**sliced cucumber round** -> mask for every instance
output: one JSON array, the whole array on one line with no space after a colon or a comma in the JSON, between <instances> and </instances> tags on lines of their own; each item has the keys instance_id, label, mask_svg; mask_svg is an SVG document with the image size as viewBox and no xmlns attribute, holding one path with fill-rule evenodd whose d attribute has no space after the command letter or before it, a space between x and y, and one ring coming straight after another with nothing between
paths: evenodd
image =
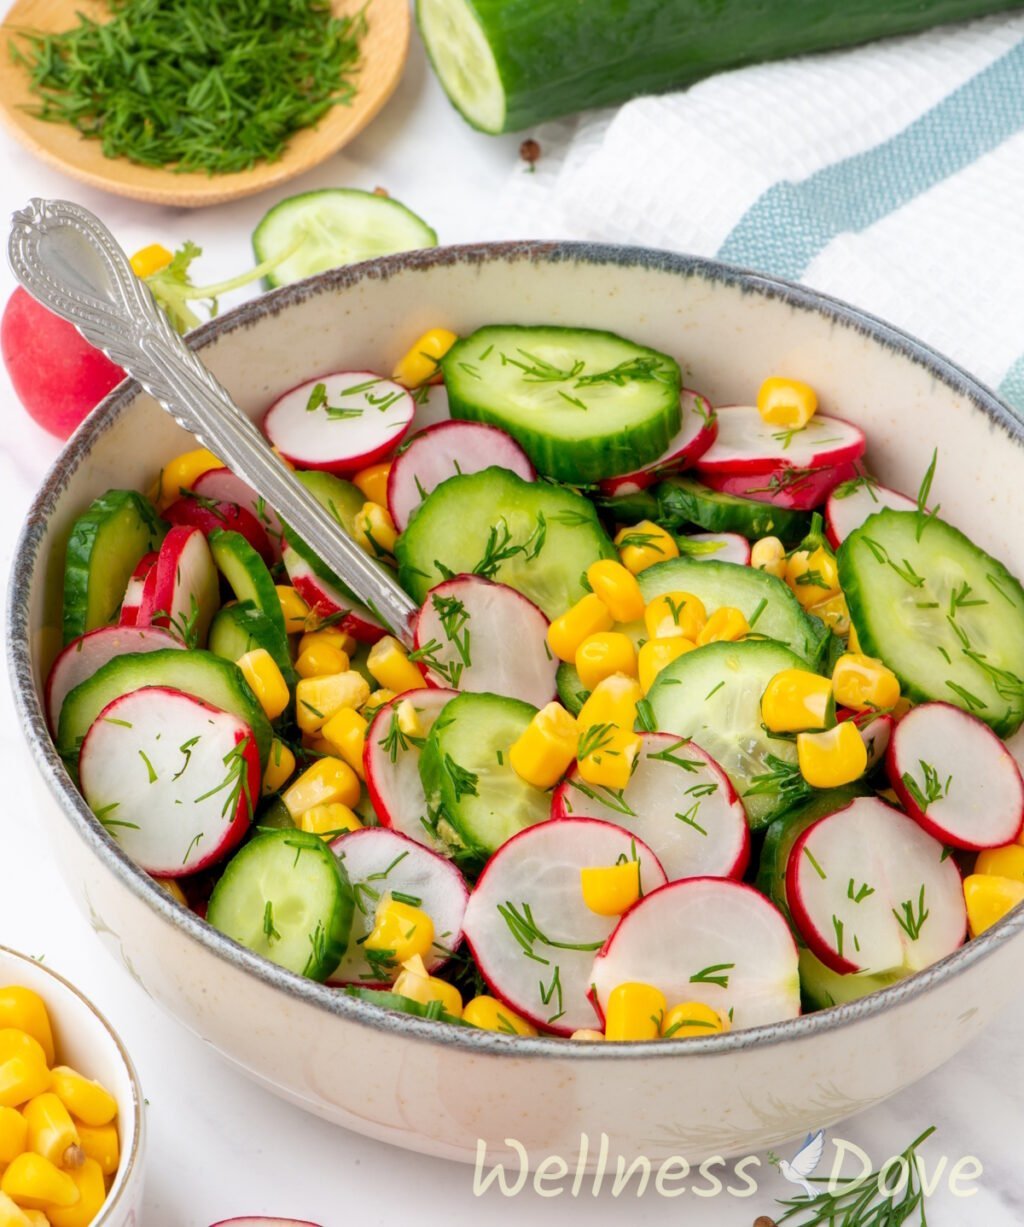
<instances>
[{"instance_id":1,"label":"sliced cucumber round","mask_svg":"<svg viewBox=\"0 0 1024 1227\"><path fill-rule=\"evenodd\" d=\"M497 62L472 4L465 0L419 0L416 10L419 26L429 58L452 103L472 126L491 134L503 132L506 122L506 97Z\"/></svg>"},{"instance_id":2,"label":"sliced cucumber round","mask_svg":"<svg viewBox=\"0 0 1024 1227\"><path fill-rule=\"evenodd\" d=\"M295 476L330 513L348 536L353 536L356 518L367 499L353 483L328 472L310 470L296 472ZM319 556L284 522L283 529L285 541L308 565L319 577L349 595L349 590Z\"/></svg>"},{"instance_id":3,"label":"sliced cucumber round","mask_svg":"<svg viewBox=\"0 0 1024 1227\"><path fill-rule=\"evenodd\" d=\"M461 1019L446 1012L438 999L425 1004L412 998L386 990L368 988L356 985L346 985L343 990L345 994L384 1008L437 1022L442 1022L457 1026L471 1026Z\"/></svg>"},{"instance_id":4,"label":"sliced cucumber round","mask_svg":"<svg viewBox=\"0 0 1024 1227\"><path fill-rule=\"evenodd\" d=\"M768 535L777 536L789 546L799 541L807 530L809 519L805 513L742 497L715 491L690 476L673 476L661 482L655 489L659 510L655 518L667 528L679 530L697 525L711 532L734 532L752 540Z\"/></svg>"},{"instance_id":5,"label":"sliced cucumber round","mask_svg":"<svg viewBox=\"0 0 1024 1227\"><path fill-rule=\"evenodd\" d=\"M292 667L286 628L280 601L272 576L260 555L240 533L219 530L210 534L209 541L215 563L240 602L251 602L259 611L268 626L273 629L272 642L265 645L278 666L286 676L291 675Z\"/></svg>"},{"instance_id":6,"label":"sliced cucumber round","mask_svg":"<svg viewBox=\"0 0 1024 1227\"><path fill-rule=\"evenodd\" d=\"M208 650L227 660L234 662L248 652L262 648L274 656L280 644L278 630L264 613L252 601L246 600L223 606L215 616L211 625L208 640Z\"/></svg>"},{"instance_id":7,"label":"sliced cucumber round","mask_svg":"<svg viewBox=\"0 0 1024 1227\"><path fill-rule=\"evenodd\" d=\"M556 685L559 700L571 714L578 715L590 693L584 686L574 664L567 662L561 662L556 675Z\"/></svg>"}]
</instances>

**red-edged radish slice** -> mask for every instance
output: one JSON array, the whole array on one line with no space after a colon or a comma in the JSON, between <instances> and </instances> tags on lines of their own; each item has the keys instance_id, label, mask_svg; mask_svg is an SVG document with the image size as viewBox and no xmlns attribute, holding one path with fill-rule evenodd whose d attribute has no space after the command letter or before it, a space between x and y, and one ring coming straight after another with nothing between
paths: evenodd
<instances>
[{"instance_id":1,"label":"red-edged radish slice","mask_svg":"<svg viewBox=\"0 0 1024 1227\"><path fill-rule=\"evenodd\" d=\"M828 497L824 514L827 539L834 549L838 549L843 540L873 514L886 508L911 512L917 509L916 501L896 491L883 486L864 476L858 476L834 489Z\"/></svg>"},{"instance_id":2,"label":"red-edged radish slice","mask_svg":"<svg viewBox=\"0 0 1024 1227\"><path fill-rule=\"evenodd\" d=\"M419 772L421 740L411 739L403 734L397 724L397 706L404 700L411 701L424 728L424 736L429 732L444 706L457 695L457 691L440 689L418 689L406 692L379 709L367 730L364 746L364 772L371 803L382 825L398 832L435 851L445 854L445 846L436 834Z\"/></svg>"},{"instance_id":3,"label":"red-edged radish slice","mask_svg":"<svg viewBox=\"0 0 1024 1227\"><path fill-rule=\"evenodd\" d=\"M216 500L192 493L177 500L162 512L163 518L173 525L190 525L198 528L208 537L217 530L228 530L238 532L257 552L269 566L273 561L273 555L268 537L263 527L253 514L239 505L228 501Z\"/></svg>"},{"instance_id":4,"label":"red-edged radish slice","mask_svg":"<svg viewBox=\"0 0 1024 1227\"><path fill-rule=\"evenodd\" d=\"M852 719L858 728L867 750L867 762L865 770L870 771L884 759L897 721L891 713L876 714L869 712L858 713L847 709L839 709L836 714L837 721Z\"/></svg>"},{"instance_id":5,"label":"red-edged radish slice","mask_svg":"<svg viewBox=\"0 0 1024 1227\"><path fill-rule=\"evenodd\" d=\"M85 735L78 764L82 793L97 818L137 864L156 877L179 877L197 872L220 859L240 842L249 826L254 801L259 798L260 776L259 757L252 731L241 719L195 698L166 687L145 687L115 699L102 710Z\"/></svg>"},{"instance_id":6,"label":"red-edged radish slice","mask_svg":"<svg viewBox=\"0 0 1024 1227\"><path fill-rule=\"evenodd\" d=\"M724 532L714 533L694 533L682 539L679 553L696 561L716 561L729 562L740 565L749 565L751 556L751 547L749 541L740 534ZM696 544L701 548L697 551L688 551L686 547L687 542Z\"/></svg>"},{"instance_id":7,"label":"red-edged radish slice","mask_svg":"<svg viewBox=\"0 0 1024 1227\"><path fill-rule=\"evenodd\" d=\"M260 1225L264 1227L319 1227L319 1225L305 1220L284 1219L261 1216L252 1216L250 1217L238 1217L220 1221L212 1225L212 1227L256 1227Z\"/></svg>"},{"instance_id":8,"label":"red-edged radish slice","mask_svg":"<svg viewBox=\"0 0 1024 1227\"><path fill-rule=\"evenodd\" d=\"M413 394L415 405L415 415L408 435L414 436L439 423L451 420L447 391L443 384L431 384L419 388Z\"/></svg>"},{"instance_id":9,"label":"red-edged radish slice","mask_svg":"<svg viewBox=\"0 0 1024 1227\"><path fill-rule=\"evenodd\" d=\"M594 957L616 925L618 917L597 915L583 901L581 869L614 865L622 858L638 860L642 889L648 893L665 883L665 874L653 852L634 835L615 825L587 818L572 818L529 827L505 842L488 860L469 899L463 930L479 969L496 996L536 1025L563 1034L596 1025L597 1013L588 996Z\"/></svg>"},{"instance_id":10,"label":"red-edged radish slice","mask_svg":"<svg viewBox=\"0 0 1024 1227\"><path fill-rule=\"evenodd\" d=\"M1010 751L988 725L959 708L941 701L917 705L898 722L890 742L885 763L890 781L905 809L928 833L949 846L976 851L1015 842L1024 824L1024 785L1019 768Z\"/></svg>"},{"instance_id":11,"label":"red-edged radish slice","mask_svg":"<svg viewBox=\"0 0 1024 1227\"><path fill-rule=\"evenodd\" d=\"M132 627L137 624L146 580L156 563L158 555L155 550L143 556L137 565L128 581L119 614L119 622L121 626Z\"/></svg>"},{"instance_id":12,"label":"red-edged radish slice","mask_svg":"<svg viewBox=\"0 0 1024 1227\"><path fill-rule=\"evenodd\" d=\"M49 724L52 730L57 730L60 712L67 694L115 657L131 653L143 653L166 649L182 649L185 645L168 631L158 627L138 627L122 625L98 628L72 641L57 657L49 673L45 688L45 702Z\"/></svg>"},{"instance_id":13,"label":"red-edged radish slice","mask_svg":"<svg viewBox=\"0 0 1024 1227\"><path fill-rule=\"evenodd\" d=\"M218 573L204 533L198 528L183 525L172 527L164 538L156 563L146 578L136 625L153 625L166 627L192 647L204 647L210 623L220 604Z\"/></svg>"},{"instance_id":14,"label":"red-edged radish slice","mask_svg":"<svg viewBox=\"0 0 1024 1227\"><path fill-rule=\"evenodd\" d=\"M394 830L378 827L341 835L330 846L347 871L355 896L352 928L346 955L327 981L332 984L357 984L368 987L389 988L391 980L383 977L366 958L360 941L374 928L376 907L388 893L399 892L407 903L418 898L416 905L430 917L434 926L434 945L424 961L429 972L438 969L461 944L463 918L470 893L461 872L448 860ZM402 969L395 965L394 976Z\"/></svg>"},{"instance_id":15,"label":"red-edged radish slice","mask_svg":"<svg viewBox=\"0 0 1024 1227\"><path fill-rule=\"evenodd\" d=\"M804 428L797 430L782 428L766 423L755 406L728 406L717 410L718 431L716 440L698 461L698 467L703 473L768 474L781 467L804 469L837 466L857 460L865 452L866 440L862 430L843 419L817 414Z\"/></svg>"},{"instance_id":16,"label":"red-edged radish slice","mask_svg":"<svg viewBox=\"0 0 1024 1227\"><path fill-rule=\"evenodd\" d=\"M721 493L742 497L792 510L809 511L822 505L837 486L856 477L856 462L850 461L838 464L803 468L780 466L772 472L762 474L710 472L700 472L701 479L709 488Z\"/></svg>"},{"instance_id":17,"label":"red-edged radish slice","mask_svg":"<svg viewBox=\"0 0 1024 1227\"><path fill-rule=\"evenodd\" d=\"M453 476L478 472L491 467L501 467L528 481L535 480L536 472L525 452L513 438L498 427L482 423L449 420L422 429L394 459L388 476L387 497L389 511L399 531L404 531L413 513L421 503L439 484Z\"/></svg>"},{"instance_id":18,"label":"red-edged radish slice","mask_svg":"<svg viewBox=\"0 0 1024 1227\"><path fill-rule=\"evenodd\" d=\"M966 913L960 873L946 849L909 817L876 797L863 797L812 824L797 840L790 854L786 874L786 896L792 918L813 954L837 973L918 971L960 947L966 932Z\"/></svg>"},{"instance_id":19,"label":"red-edged radish slice","mask_svg":"<svg viewBox=\"0 0 1024 1227\"><path fill-rule=\"evenodd\" d=\"M278 399L263 418L263 431L284 458L300 468L324 470L341 474L352 473L386 455L398 444L413 420L415 407L411 394L400 385L367 371L347 371L328 374L299 385Z\"/></svg>"},{"instance_id":20,"label":"red-edged radish slice","mask_svg":"<svg viewBox=\"0 0 1024 1227\"><path fill-rule=\"evenodd\" d=\"M738 1030L797 1017L801 1011L797 948L784 917L768 899L749 886L729 880L704 877L674 882L646 897L628 912L595 958L592 970L593 995L603 1019L611 991L621 983L635 981L651 984L664 994L669 1006L696 999L712 1007Z\"/></svg>"},{"instance_id":21,"label":"red-edged radish slice","mask_svg":"<svg viewBox=\"0 0 1024 1227\"><path fill-rule=\"evenodd\" d=\"M611 822L641 837L657 856L669 880L700 876L743 877L749 858L750 838L744 810L729 780L714 760L695 744L667 733L644 733L636 768L626 788L621 792L585 783L574 769L555 789L552 800L552 818L589 817Z\"/></svg>"},{"instance_id":22,"label":"red-edged radish slice","mask_svg":"<svg viewBox=\"0 0 1024 1227\"><path fill-rule=\"evenodd\" d=\"M284 550L283 560L290 582L315 615L364 643L373 644L385 634L386 630L370 610L345 594L315 573L310 565L291 548Z\"/></svg>"},{"instance_id":23,"label":"red-edged radish slice","mask_svg":"<svg viewBox=\"0 0 1024 1227\"><path fill-rule=\"evenodd\" d=\"M276 560L280 558L283 526L277 514L253 488L227 468L209 469L197 479L192 488L195 493L206 498L234 503L250 512L262 526L270 542Z\"/></svg>"},{"instance_id":24,"label":"red-edged radish slice","mask_svg":"<svg viewBox=\"0 0 1024 1227\"><path fill-rule=\"evenodd\" d=\"M684 388L681 395L682 420L680 428L662 455L648 465L632 472L604 479L599 484L601 494L608 496L632 494L645 489L658 480L663 474L684 469L698 461L711 447L717 436L717 422L715 413L707 399L694 391Z\"/></svg>"},{"instance_id":25,"label":"red-edged radish slice","mask_svg":"<svg viewBox=\"0 0 1024 1227\"><path fill-rule=\"evenodd\" d=\"M431 589L414 623L414 641L431 678L460 691L497 694L522 700L540 709L555 697L557 664L547 646L548 619L541 610L515 589L472 575L460 575Z\"/></svg>"}]
</instances>

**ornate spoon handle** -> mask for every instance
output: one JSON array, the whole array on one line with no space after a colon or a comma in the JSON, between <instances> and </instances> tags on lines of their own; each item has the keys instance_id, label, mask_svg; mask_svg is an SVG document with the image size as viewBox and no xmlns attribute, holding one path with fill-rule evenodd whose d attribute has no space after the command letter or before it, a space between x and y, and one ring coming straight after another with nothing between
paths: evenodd
<instances>
[{"instance_id":1,"label":"ornate spoon handle","mask_svg":"<svg viewBox=\"0 0 1024 1227\"><path fill-rule=\"evenodd\" d=\"M15 213L7 253L15 276L33 297L75 326L87 340L125 369L173 418L258 491L366 606L407 646L412 642L410 619L417 609L405 592L346 535L323 506L312 497L271 450L258 430L233 402L226 390L177 334L143 282L134 275L128 259L107 228L91 212L71 202L33 199L28 207Z\"/></svg>"}]
</instances>

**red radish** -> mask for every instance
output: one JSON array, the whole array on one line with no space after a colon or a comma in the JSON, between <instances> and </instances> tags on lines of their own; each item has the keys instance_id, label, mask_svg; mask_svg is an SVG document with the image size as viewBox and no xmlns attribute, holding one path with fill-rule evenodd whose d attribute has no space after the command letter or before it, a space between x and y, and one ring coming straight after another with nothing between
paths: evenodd
<instances>
[{"instance_id":1,"label":"red radish","mask_svg":"<svg viewBox=\"0 0 1024 1227\"><path fill-rule=\"evenodd\" d=\"M352 473L386 455L398 444L413 420L415 405L408 391L396 383L366 371L346 371L326 375L299 385L278 399L263 418L264 433L285 459L300 468L324 470L341 474Z\"/></svg>"},{"instance_id":2,"label":"red radish","mask_svg":"<svg viewBox=\"0 0 1024 1227\"><path fill-rule=\"evenodd\" d=\"M369 609L346 595L327 581L323 580L303 558L291 549L285 549L283 557L285 568L292 585L316 616L365 643L373 644L386 633L385 629Z\"/></svg>"},{"instance_id":3,"label":"red radish","mask_svg":"<svg viewBox=\"0 0 1024 1227\"><path fill-rule=\"evenodd\" d=\"M170 529L161 545L156 563L148 574L145 582L136 625L154 625L167 627L190 647L203 647L210 623L220 604L218 573L204 534L199 528L182 525Z\"/></svg>"},{"instance_id":4,"label":"red radish","mask_svg":"<svg viewBox=\"0 0 1024 1227\"><path fill-rule=\"evenodd\" d=\"M799 836L790 854L786 875L786 897L793 920L813 954L839 974L917 971L944 957L963 944L967 916L959 870L945 848L909 817L876 797L861 797L817 821Z\"/></svg>"},{"instance_id":5,"label":"red radish","mask_svg":"<svg viewBox=\"0 0 1024 1227\"><path fill-rule=\"evenodd\" d=\"M259 799L260 777L259 755L251 729L241 719L195 698L166 687L145 687L115 699L103 709L85 735L78 764L82 793L97 818L137 864L156 877L180 877L197 872L219 860L239 843L249 826L254 800Z\"/></svg>"},{"instance_id":6,"label":"red radish","mask_svg":"<svg viewBox=\"0 0 1024 1227\"><path fill-rule=\"evenodd\" d=\"M0 323L0 346L7 371L16 394L31 417L44 429L65 440L88 414L125 376L125 372L85 340L74 326L52 313L19 287L10 296Z\"/></svg>"},{"instance_id":7,"label":"red radish","mask_svg":"<svg viewBox=\"0 0 1024 1227\"><path fill-rule=\"evenodd\" d=\"M443 708L458 693L454 690L419 689L404 693L380 708L367 730L364 749L364 772L370 800L382 826L390 828L435 851L445 853L445 845L436 837L419 771L420 740L407 738L397 724L397 706L403 699L413 702L426 736Z\"/></svg>"},{"instance_id":8,"label":"red radish","mask_svg":"<svg viewBox=\"0 0 1024 1227\"><path fill-rule=\"evenodd\" d=\"M718 430L717 439L697 463L702 473L736 474L770 474L781 468L801 469L837 466L857 460L864 454L866 438L859 428L841 419L818 414L802 429L780 428L765 422L755 406L729 406L717 410Z\"/></svg>"},{"instance_id":9,"label":"red radish","mask_svg":"<svg viewBox=\"0 0 1024 1227\"><path fill-rule=\"evenodd\" d=\"M374 928L376 907L391 891L421 902L415 904L431 918L434 926L434 944L423 960L429 972L441 967L462 942L462 923L470 891L460 871L448 860L395 830L378 827L341 835L330 846L343 865L356 895L352 929L346 954L328 982L332 984L353 984L386 989L401 969L395 964L390 978L381 976L381 968L368 962L360 942Z\"/></svg>"},{"instance_id":10,"label":"red radish","mask_svg":"<svg viewBox=\"0 0 1024 1227\"><path fill-rule=\"evenodd\" d=\"M533 481L536 475L533 465L519 444L500 428L482 423L449 420L432 425L420 431L394 459L388 478L387 498L390 514L399 531L404 531L414 511L433 489L447 479L458 474L472 474L496 466L510 471L527 481Z\"/></svg>"},{"instance_id":11,"label":"red radish","mask_svg":"<svg viewBox=\"0 0 1024 1227\"><path fill-rule=\"evenodd\" d=\"M849 709L841 709L836 712L836 719L840 722L851 718L857 726L868 752L866 770L870 771L884 759L888 748L893 730L897 723L895 717L890 713L855 712Z\"/></svg>"},{"instance_id":12,"label":"red radish","mask_svg":"<svg viewBox=\"0 0 1024 1227\"><path fill-rule=\"evenodd\" d=\"M715 412L707 400L695 391L683 389L681 397L682 420L680 428L663 454L654 461L638 470L604 479L599 484L601 493L606 496L633 494L647 488L666 473L685 469L699 460L715 442L718 430Z\"/></svg>"},{"instance_id":13,"label":"red radish","mask_svg":"<svg viewBox=\"0 0 1024 1227\"><path fill-rule=\"evenodd\" d=\"M622 860L638 860L642 891L649 892L664 884L666 875L654 854L640 839L616 825L588 818L571 818L529 827L506 841L488 860L471 895L464 919L464 935L482 974L496 996L536 1025L563 1034L596 1025L596 1011L587 996L592 977L593 957L615 927L619 917L596 914L585 904L581 883L581 869L614 865Z\"/></svg>"},{"instance_id":14,"label":"red radish","mask_svg":"<svg viewBox=\"0 0 1024 1227\"><path fill-rule=\"evenodd\" d=\"M886 508L905 511L916 511L917 501L877 483L873 479L860 475L834 489L829 496L825 509L825 524L827 540L835 550L849 534L873 514Z\"/></svg>"},{"instance_id":15,"label":"red radish","mask_svg":"<svg viewBox=\"0 0 1024 1227\"><path fill-rule=\"evenodd\" d=\"M120 626L133 626L137 624L146 580L156 564L158 553L153 551L143 556L128 581L120 610L119 620Z\"/></svg>"},{"instance_id":16,"label":"red radish","mask_svg":"<svg viewBox=\"0 0 1024 1227\"><path fill-rule=\"evenodd\" d=\"M740 534L723 532L721 533L695 533L681 539L680 553L697 561L707 560L729 562L741 565L749 565L751 556L751 547L749 541ZM699 552L688 551L686 547L687 543L695 543L701 548Z\"/></svg>"},{"instance_id":17,"label":"red radish","mask_svg":"<svg viewBox=\"0 0 1024 1227\"><path fill-rule=\"evenodd\" d=\"M234 503L254 516L263 529L269 541L274 561L279 561L282 549L283 526L276 512L268 506L263 498L246 482L226 468L218 468L205 471L194 483L192 489L195 494L217 501Z\"/></svg>"},{"instance_id":18,"label":"red radish","mask_svg":"<svg viewBox=\"0 0 1024 1227\"><path fill-rule=\"evenodd\" d=\"M797 947L782 913L764 896L746 884L718 878L700 877L674 882L648 895L624 916L594 961L592 971L593 997L603 1020L611 991L622 982L637 981L655 986L664 994L669 1008L686 1001L702 1001L728 1019L734 1029L752 1027L793 1018L801 1013Z\"/></svg>"},{"instance_id":19,"label":"red radish","mask_svg":"<svg viewBox=\"0 0 1024 1227\"><path fill-rule=\"evenodd\" d=\"M409 436L414 436L438 423L451 420L447 391L443 384L432 384L418 389L412 394L416 406L414 419L409 432Z\"/></svg>"},{"instance_id":20,"label":"red radish","mask_svg":"<svg viewBox=\"0 0 1024 1227\"><path fill-rule=\"evenodd\" d=\"M112 659L120 655L183 648L183 644L168 631L157 627L134 627L121 625L98 628L72 641L56 658L48 676L45 688L45 702L49 724L52 730L56 730L64 700L73 688L90 677Z\"/></svg>"},{"instance_id":21,"label":"red radish","mask_svg":"<svg viewBox=\"0 0 1024 1227\"><path fill-rule=\"evenodd\" d=\"M729 779L711 757L693 743L667 733L644 733L636 768L626 788L620 792L585 783L574 769L555 789L552 800L552 818L591 817L613 823L641 837L657 856L669 880L700 876L743 877L749 859L750 839L745 813Z\"/></svg>"},{"instance_id":22,"label":"red radish","mask_svg":"<svg viewBox=\"0 0 1024 1227\"><path fill-rule=\"evenodd\" d=\"M558 662L547 648L548 619L541 610L515 589L474 575L459 575L434 587L428 594L414 624L414 642L430 677L457 690L497 694L522 700L540 708L555 697Z\"/></svg>"},{"instance_id":23,"label":"red radish","mask_svg":"<svg viewBox=\"0 0 1024 1227\"><path fill-rule=\"evenodd\" d=\"M914 707L896 724L885 760L890 781L906 811L932 836L953 847L977 851L1015 842L1024 824L1024 785L1018 765L1004 743L986 724L959 708L943 702L929 702Z\"/></svg>"},{"instance_id":24,"label":"red radish","mask_svg":"<svg viewBox=\"0 0 1024 1227\"><path fill-rule=\"evenodd\" d=\"M700 472L701 479L709 488L721 493L742 497L794 510L809 511L823 504L835 487L854 478L856 474L856 463L852 461L833 466L829 465L807 468L780 467L772 473L763 474Z\"/></svg>"},{"instance_id":25,"label":"red radish","mask_svg":"<svg viewBox=\"0 0 1024 1227\"><path fill-rule=\"evenodd\" d=\"M257 552L268 565L272 564L273 556L267 534L258 520L247 510L231 502L215 500L191 493L175 501L161 513L163 518L171 524L196 526L207 536L218 530L234 531L239 533Z\"/></svg>"}]
</instances>

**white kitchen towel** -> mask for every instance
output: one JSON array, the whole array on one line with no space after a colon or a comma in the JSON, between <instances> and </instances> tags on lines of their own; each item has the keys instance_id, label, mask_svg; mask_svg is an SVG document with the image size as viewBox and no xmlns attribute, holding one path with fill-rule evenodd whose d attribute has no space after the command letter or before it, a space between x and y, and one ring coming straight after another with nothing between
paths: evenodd
<instances>
[{"instance_id":1,"label":"white kitchen towel","mask_svg":"<svg viewBox=\"0 0 1024 1227\"><path fill-rule=\"evenodd\" d=\"M500 228L509 237L577 238L634 243L713 257L810 285L845 299L906 329L950 356L1024 410L1024 16L1013 13L858 48L741 69L710 78L683 92L634 100L620 107L546 125L534 132L543 152L534 170L518 167L507 192Z\"/></svg>"}]
</instances>

